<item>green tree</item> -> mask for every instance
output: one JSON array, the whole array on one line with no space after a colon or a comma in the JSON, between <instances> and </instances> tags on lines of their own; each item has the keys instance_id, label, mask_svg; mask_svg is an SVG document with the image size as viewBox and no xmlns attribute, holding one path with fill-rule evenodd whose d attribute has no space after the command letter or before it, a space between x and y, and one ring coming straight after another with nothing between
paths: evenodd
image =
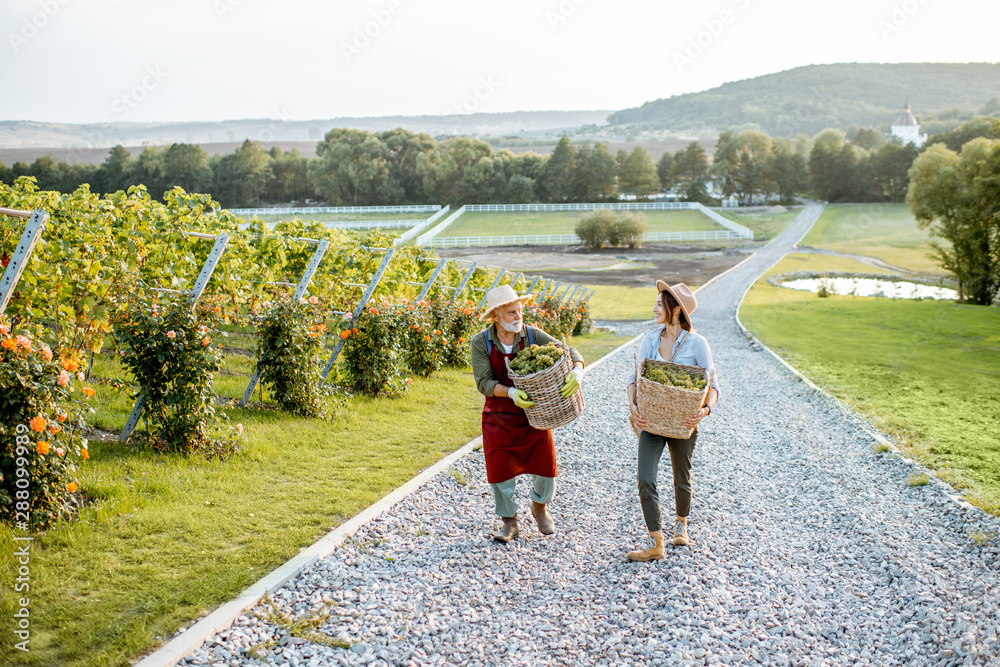
<instances>
[{"instance_id":1,"label":"green tree","mask_svg":"<svg viewBox=\"0 0 1000 667\"><path fill-rule=\"evenodd\" d=\"M706 183L708 179L708 161L704 148L696 141L692 141L684 148L675 153L673 162L671 166L671 176L676 188L680 189L685 200L703 203L709 203L710 199L706 190Z\"/></svg>"},{"instance_id":2,"label":"green tree","mask_svg":"<svg viewBox=\"0 0 1000 667\"><path fill-rule=\"evenodd\" d=\"M574 172L574 179L573 198L578 201L593 202L598 202L615 199L615 184L616 160L609 152L606 144L602 142L597 142L592 149L584 144L577 152L577 162Z\"/></svg>"},{"instance_id":3,"label":"green tree","mask_svg":"<svg viewBox=\"0 0 1000 667\"><path fill-rule=\"evenodd\" d=\"M211 164L215 178L215 189L218 200L226 207L251 207L259 205L268 185L275 178L271 166L271 155L261 148L258 143L247 139L234 153L214 156Z\"/></svg>"},{"instance_id":4,"label":"green tree","mask_svg":"<svg viewBox=\"0 0 1000 667\"><path fill-rule=\"evenodd\" d=\"M934 241L932 255L942 267L955 275L959 283L959 298L980 305L990 305L1000 289L1000 141L981 137L964 144L960 155L942 143L932 145L916 158L909 172L910 182L906 200L920 225L945 242Z\"/></svg>"},{"instance_id":5,"label":"green tree","mask_svg":"<svg viewBox=\"0 0 1000 667\"><path fill-rule=\"evenodd\" d=\"M567 201L570 197L574 186L574 169L576 165L576 151L567 136L563 134L546 163L541 184L543 196L549 201L558 203Z\"/></svg>"},{"instance_id":6,"label":"green tree","mask_svg":"<svg viewBox=\"0 0 1000 667\"><path fill-rule=\"evenodd\" d=\"M647 151L640 146L636 146L625 158L619 167L618 176L618 191L641 197L645 197L658 191L659 187L659 180L656 169Z\"/></svg>"},{"instance_id":7,"label":"green tree","mask_svg":"<svg viewBox=\"0 0 1000 667\"><path fill-rule=\"evenodd\" d=\"M898 137L894 137L891 141L886 142L874 155L874 184L882 198L895 202L900 202L905 200L909 182L909 170L918 154L918 150L910 141L904 145Z\"/></svg>"},{"instance_id":8,"label":"green tree","mask_svg":"<svg viewBox=\"0 0 1000 667\"><path fill-rule=\"evenodd\" d=\"M204 149L197 145L178 143L173 143L163 152L163 176L167 189L178 186L188 192L205 192L211 190L213 177L209 164L208 156Z\"/></svg>"},{"instance_id":9,"label":"green tree","mask_svg":"<svg viewBox=\"0 0 1000 667\"><path fill-rule=\"evenodd\" d=\"M384 193L388 183L388 164L385 158L385 147L378 136L366 131L344 128L336 128L329 131L323 140L317 144L316 156L309 164L308 171L310 183L317 194L332 205L374 205L380 203L379 193Z\"/></svg>"},{"instance_id":10,"label":"green tree","mask_svg":"<svg viewBox=\"0 0 1000 667\"><path fill-rule=\"evenodd\" d=\"M95 191L103 193L112 193L120 190L124 191L130 186L129 175L132 170L132 157L129 151L121 145L116 145L109 152L103 163L99 166L95 175Z\"/></svg>"},{"instance_id":11,"label":"green tree","mask_svg":"<svg viewBox=\"0 0 1000 667\"><path fill-rule=\"evenodd\" d=\"M665 150L661 155L656 166L657 175L659 179L661 188L668 191L672 189L673 185L671 178L671 166L673 159L673 154Z\"/></svg>"},{"instance_id":12,"label":"green tree","mask_svg":"<svg viewBox=\"0 0 1000 667\"><path fill-rule=\"evenodd\" d=\"M807 170L808 166L805 156L797 150L794 143L790 139L778 137L773 140L773 177L776 189L782 204L789 204L794 202L794 197L804 191L808 186Z\"/></svg>"},{"instance_id":13,"label":"green tree","mask_svg":"<svg viewBox=\"0 0 1000 667\"><path fill-rule=\"evenodd\" d=\"M270 202L300 202L315 195L308 178L308 161L296 150L286 152L276 145L268 152L271 158L270 165L275 178L267 184L263 197Z\"/></svg>"}]
</instances>

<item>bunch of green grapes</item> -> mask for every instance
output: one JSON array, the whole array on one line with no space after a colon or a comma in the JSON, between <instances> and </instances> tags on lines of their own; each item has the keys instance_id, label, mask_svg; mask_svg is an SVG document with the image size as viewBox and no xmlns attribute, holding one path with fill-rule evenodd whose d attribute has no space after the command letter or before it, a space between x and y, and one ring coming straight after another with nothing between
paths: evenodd
<instances>
[{"instance_id":1,"label":"bunch of green grapes","mask_svg":"<svg viewBox=\"0 0 1000 667\"><path fill-rule=\"evenodd\" d=\"M706 380L699 376L690 374L682 370L671 367L648 365L645 372L645 378L664 385L672 386L691 391L700 391L704 389L706 385Z\"/></svg>"},{"instance_id":2,"label":"bunch of green grapes","mask_svg":"<svg viewBox=\"0 0 1000 667\"><path fill-rule=\"evenodd\" d=\"M514 360L510 362L510 368L517 376L526 376L546 369L556 364L563 355L563 349L552 343L543 346L537 344L528 346L518 353Z\"/></svg>"}]
</instances>

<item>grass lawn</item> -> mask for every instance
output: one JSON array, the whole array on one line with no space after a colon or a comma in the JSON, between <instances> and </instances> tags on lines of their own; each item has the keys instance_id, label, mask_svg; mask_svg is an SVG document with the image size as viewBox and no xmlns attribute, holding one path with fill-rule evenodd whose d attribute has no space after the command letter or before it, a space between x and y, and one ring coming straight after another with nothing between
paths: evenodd
<instances>
[{"instance_id":1,"label":"grass lawn","mask_svg":"<svg viewBox=\"0 0 1000 667\"><path fill-rule=\"evenodd\" d=\"M634 287L603 285L583 285L584 288L593 289L595 294L588 300L591 310L591 318L598 320L649 320L653 319L652 306L656 298L656 290L649 287Z\"/></svg>"},{"instance_id":2,"label":"grass lawn","mask_svg":"<svg viewBox=\"0 0 1000 667\"><path fill-rule=\"evenodd\" d=\"M938 301L892 300L849 296L820 298L816 294L771 286L762 279L749 292L740 311L743 324L812 380L866 415L894 436L904 449L953 485L966 490L969 501L1000 515L1000 309ZM779 263L770 273L804 270L852 270L821 256L790 257Z\"/></svg>"},{"instance_id":3,"label":"grass lawn","mask_svg":"<svg viewBox=\"0 0 1000 667\"><path fill-rule=\"evenodd\" d=\"M351 398L339 418L329 421L303 419L263 410L228 409L231 419L244 423L250 444L227 462L154 454L110 443L91 443L91 458L81 469L80 478L88 503L76 521L60 525L34 538L30 556L31 653L18 652L9 626L0 653L0 664L53 665L127 665L199 616L215 609L303 548L480 433L482 397L475 389L470 369L446 369L428 379L415 379L408 396L396 399ZM94 403L99 409L95 423L119 429L132 405L130 400L101 387ZM590 363L629 339L607 334L576 336L572 340ZM13 532L0 525L0 587L12 592L16 567ZM12 619L15 595L0 597L0 616ZM231 384L233 393L247 382L245 376L220 376L218 385ZM108 358L95 360L95 373L114 370Z\"/></svg>"},{"instance_id":4,"label":"grass lawn","mask_svg":"<svg viewBox=\"0 0 1000 667\"><path fill-rule=\"evenodd\" d=\"M801 207L795 207L785 212L773 213L763 210L742 211L735 208L719 208L713 209L719 214L753 231L755 241L768 241L782 232L795 218L801 211Z\"/></svg>"},{"instance_id":5,"label":"grass lawn","mask_svg":"<svg viewBox=\"0 0 1000 667\"><path fill-rule=\"evenodd\" d=\"M543 212L499 213L479 212L465 213L451 226L440 235L443 237L465 237L499 235L574 234L577 223L584 211L567 211L565 212ZM718 230L722 228L700 212L692 210L654 210L645 212L650 232Z\"/></svg>"},{"instance_id":6,"label":"grass lawn","mask_svg":"<svg viewBox=\"0 0 1000 667\"><path fill-rule=\"evenodd\" d=\"M905 203L886 204L829 205L803 241L803 245L829 249L842 253L864 255L876 257L891 265L930 276L942 276L946 273L932 260L927 257L931 237L927 231L918 229L915 219Z\"/></svg>"}]
</instances>

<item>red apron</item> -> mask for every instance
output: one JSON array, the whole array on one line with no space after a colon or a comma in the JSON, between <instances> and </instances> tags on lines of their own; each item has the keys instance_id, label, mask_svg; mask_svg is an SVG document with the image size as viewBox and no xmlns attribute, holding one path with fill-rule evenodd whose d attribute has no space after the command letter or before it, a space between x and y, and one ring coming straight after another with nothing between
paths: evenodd
<instances>
[{"instance_id":1,"label":"red apron","mask_svg":"<svg viewBox=\"0 0 1000 667\"><path fill-rule=\"evenodd\" d=\"M532 474L547 477L557 477L557 470L553 436L551 430L539 430L531 427L523 409L516 406L511 398L505 397L488 396L485 400L482 418L483 445L488 483L500 483L522 474ZM494 377L506 386L513 386L504 362L505 358L513 359L516 353L504 354L500 347L491 345L490 361ZM520 343L520 349L524 348L524 338Z\"/></svg>"}]
</instances>

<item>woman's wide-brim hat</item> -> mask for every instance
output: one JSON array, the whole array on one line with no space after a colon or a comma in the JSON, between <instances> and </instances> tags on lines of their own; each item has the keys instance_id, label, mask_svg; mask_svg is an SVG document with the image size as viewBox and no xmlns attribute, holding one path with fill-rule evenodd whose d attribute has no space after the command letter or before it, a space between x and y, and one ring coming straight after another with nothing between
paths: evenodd
<instances>
[{"instance_id":1,"label":"woman's wide-brim hat","mask_svg":"<svg viewBox=\"0 0 1000 667\"><path fill-rule=\"evenodd\" d=\"M531 300L535 296L532 294L527 294L522 296L518 296L514 289L509 285L502 285L491 290L487 295L487 300L485 310L479 317L479 321L486 320L495 309L519 301L523 304Z\"/></svg>"},{"instance_id":2,"label":"woman's wide-brim hat","mask_svg":"<svg viewBox=\"0 0 1000 667\"><path fill-rule=\"evenodd\" d=\"M686 318L689 325L692 325L691 315L697 309L697 300L691 289L685 283L678 283L671 286L662 280L656 280L656 289L660 292L666 291L672 295L680 306Z\"/></svg>"}]
</instances>

